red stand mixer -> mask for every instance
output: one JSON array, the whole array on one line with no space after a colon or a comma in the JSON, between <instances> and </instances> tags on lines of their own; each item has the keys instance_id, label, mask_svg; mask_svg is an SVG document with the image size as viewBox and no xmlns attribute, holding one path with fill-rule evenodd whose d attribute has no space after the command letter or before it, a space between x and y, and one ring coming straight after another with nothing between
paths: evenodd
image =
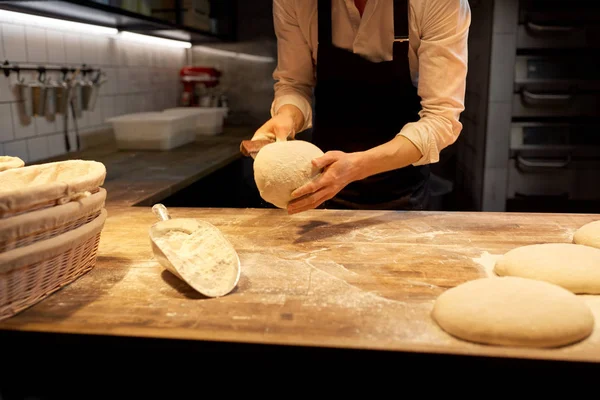
<instances>
[{"instance_id":1,"label":"red stand mixer","mask_svg":"<svg viewBox=\"0 0 600 400\"><path fill-rule=\"evenodd\" d=\"M183 85L183 91L180 100L181 106L200 107L217 107L221 106L222 96L216 95L215 90L220 82L221 72L215 68L198 66L186 66L180 69L180 78Z\"/></svg>"}]
</instances>

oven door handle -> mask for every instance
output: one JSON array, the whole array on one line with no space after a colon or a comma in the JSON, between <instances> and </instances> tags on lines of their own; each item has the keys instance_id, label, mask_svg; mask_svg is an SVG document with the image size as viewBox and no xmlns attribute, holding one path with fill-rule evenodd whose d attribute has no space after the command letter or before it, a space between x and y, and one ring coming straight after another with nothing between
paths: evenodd
<instances>
[{"instance_id":1,"label":"oven door handle","mask_svg":"<svg viewBox=\"0 0 600 400\"><path fill-rule=\"evenodd\" d=\"M523 89L522 94L523 99L527 104L534 105L565 105L574 97L570 94L540 93L534 93L527 90Z\"/></svg>"},{"instance_id":2,"label":"oven door handle","mask_svg":"<svg viewBox=\"0 0 600 400\"><path fill-rule=\"evenodd\" d=\"M521 167L525 167L531 169L561 169L566 167L570 164L572 159L571 155L567 155L564 160L555 160L551 161L547 160L529 160L525 158L520 155L516 157L519 169L524 169Z\"/></svg>"},{"instance_id":3,"label":"oven door handle","mask_svg":"<svg viewBox=\"0 0 600 400\"><path fill-rule=\"evenodd\" d=\"M575 31L577 28L573 26L565 26L543 25L537 24L530 21L526 22L526 27L532 32L544 34L568 33Z\"/></svg>"}]
</instances>

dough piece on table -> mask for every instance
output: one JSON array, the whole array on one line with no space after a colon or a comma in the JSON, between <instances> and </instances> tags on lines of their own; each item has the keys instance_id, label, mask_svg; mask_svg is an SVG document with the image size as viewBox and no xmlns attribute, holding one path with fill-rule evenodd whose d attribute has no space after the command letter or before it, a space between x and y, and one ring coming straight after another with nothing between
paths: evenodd
<instances>
[{"instance_id":1,"label":"dough piece on table","mask_svg":"<svg viewBox=\"0 0 600 400\"><path fill-rule=\"evenodd\" d=\"M573 239L573 243L598 248L600 249L600 220L583 225L574 234Z\"/></svg>"},{"instance_id":2,"label":"dough piece on table","mask_svg":"<svg viewBox=\"0 0 600 400\"><path fill-rule=\"evenodd\" d=\"M254 161L254 178L261 197L266 201L284 210L291 199L291 193L296 189L317 177L321 171L312 165L312 160L325 154L319 148L309 142L298 140L291 140L271 143L263 147L258 153Z\"/></svg>"},{"instance_id":3,"label":"dough piece on table","mask_svg":"<svg viewBox=\"0 0 600 400\"><path fill-rule=\"evenodd\" d=\"M462 340L491 345L546 348L565 346L583 340L592 333L594 326L594 317L589 307L580 297L561 287L547 282L515 277L483 278L467 282L446 291L437 298L431 315L433 319L444 331Z\"/></svg>"},{"instance_id":4,"label":"dough piece on table","mask_svg":"<svg viewBox=\"0 0 600 400\"><path fill-rule=\"evenodd\" d=\"M600 294L600 249L569 243L546 243L522 246L511 250L498 259L494 267L494 272L500 276L515 276L545 281L556 284L577 294Z\"/></svg>"},{"instance_id":5,"label":"dough piece on table","mask_svg":"<svg viewBox=\"0 0 600 400\"><path fill-rule=\"evenodd\" d=\"M18 157L10 156L0 156L0 172L3 171L10 169L19 168L23 167L25 165L23 160Z\"/></svg>"}]
</instances>

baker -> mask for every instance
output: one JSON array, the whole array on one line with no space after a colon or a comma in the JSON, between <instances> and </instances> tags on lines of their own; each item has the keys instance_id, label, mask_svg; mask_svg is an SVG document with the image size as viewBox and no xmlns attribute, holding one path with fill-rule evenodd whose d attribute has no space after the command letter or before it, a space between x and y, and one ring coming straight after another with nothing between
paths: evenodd
<instances>
[{"instance_id":1,"label":"baker","mask_svg":"<svg viewBox=\"0 0 600 400\"><path fill-rule=\"evenodd\" d=\"M464 108L465 83L467 71L467 41L471 15L467 0L273 0L273 14L278 50L278 63L273 74L275 81L271 117L253 135L252 140L266 139L291 140L296 138L296 134L312 128L312 142L326 153L313 161L316 166L325 171L318 179L297 189L288 207L288 213L292 214L315 208L419 210L428 209L430 165L439 160L440 151L455 142L462 128L459 117Z\"/></svg>"}]
</instances>

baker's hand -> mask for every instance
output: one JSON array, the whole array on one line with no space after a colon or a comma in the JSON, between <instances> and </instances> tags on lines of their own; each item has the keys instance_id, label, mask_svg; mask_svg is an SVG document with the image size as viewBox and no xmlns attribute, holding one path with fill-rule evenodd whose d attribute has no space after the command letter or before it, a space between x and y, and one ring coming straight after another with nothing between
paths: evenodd
<instances>
[{"instance_id":1,"label":"baker's hand","mask_svg":"<svg viewBox=\"0 0 600 400\"><path fill-rule=\"evenodd\" d=\"M360 157L359 153L346 153L339 151L329 151L322 156L311 161L316 168L323 169L322 174L310 182L292 192L292 200L288 205L288 214L294 214L318 207L322 203L332 198L342 189L351 182L360 179Z\"/></svg>"},{"instance_id":2,"label":"baker's hand","mask_svg":"<svg viewBox=\"0 0 600 400\"><path fill-rule=\"evenodd\" d=\"M292 117L286 114L279 114L270 119L257 130L251 140L261 140L284 141L288 140L288 138L293 138L295 134L294 129L294 122Z\"/></svg>"}]
</instances>

